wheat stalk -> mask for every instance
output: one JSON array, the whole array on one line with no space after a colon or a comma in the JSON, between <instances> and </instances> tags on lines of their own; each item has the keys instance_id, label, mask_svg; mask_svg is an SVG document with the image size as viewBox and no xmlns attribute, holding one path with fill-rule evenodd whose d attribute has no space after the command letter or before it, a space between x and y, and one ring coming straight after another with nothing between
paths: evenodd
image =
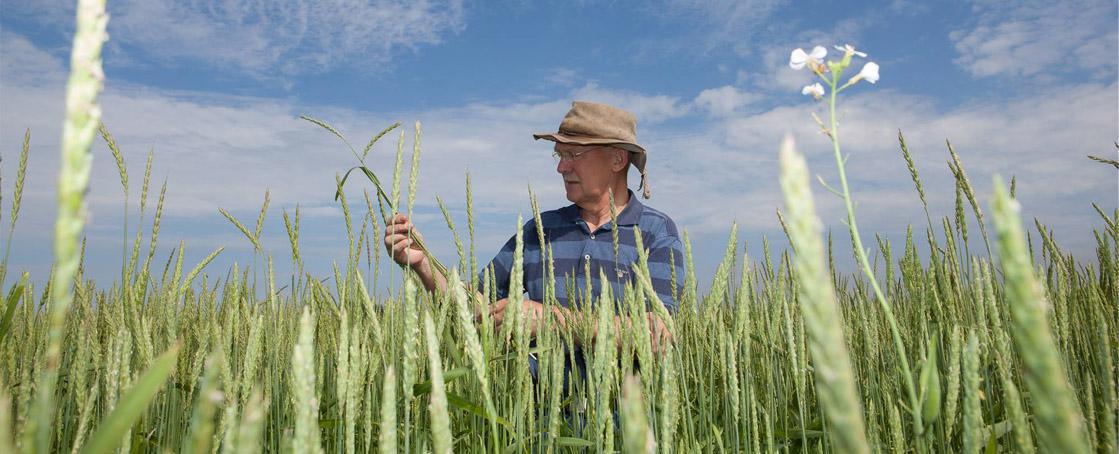
<instances>
[{"instance_id":1,"label":"wheat stalk","mask_svg":"<svg viewBox=\"0 0 1119 454\"><path fill-rule=\"evenodd\" d=\"M423 319L424 329L430 368L429 372L431 377L431 397L429 406L434 453L443 454L451 453L453 448L447 400L439 351L439 341L435 333L435 329L429 313L425 311Z\"/></svg>"},{"instance_id":2,"label":"wheat stalk","mask_svg":"<svg viewBox=\"0 0 1119 454\"><path fill-rule=\"evenodd\" d=\"M387 370L384 377L381 405L380 420L380 428L378 438L379 451L384 454L397 453L397 437L396 428L397 424L396 411L395 384L396 386L394 367L390 365Z\"/></svg>"},{"instance_id":3,"label":"wheat stalk","mask_svg":"<svg viewBox=\"0 0 1119 454\"><path fill-rule=\"evenodd\" d=\"M61 151L61 166L58 183L58 204L54 243L54 271L51 277L51 303L49 311L49 328L43 368L39 378L34 414L30 419L31 427L27 431L37 452L48 452L56 405L55 393L62 354L62 340L65 318L74 296L73 281L78 269L80 259L78 247L87 215L85 192L89 183L92 160L90 147L101 118L101 110L96 100L103 86L104 75L101 65L101 48L107 37L105 30L108 21L104 0L80 0L77 6L77 21L70 62L70 76L67 84L65 117Z\"/></svg>"},{"instance_id":4,"label":"wheat stalk","mask_svg":"<svg viewBox=\"0 0 1119 454\"><path fill-rule=\"evenodd\" d=\"M292 449L296 452L317 453L322 451L319 432L319 404L316 389L316 378L314 348L314 320L309 307L305 306L302 311L299 326L298 338L291 357L292 371L292 386L294 393L292 403L295 410L295 432L292 442Z\"/></svg>"},{"instance_id":5,"label":"wheat stalk","mask_svg":"<svg viewBox=\"0 0 1119 454\"><path fill-rule=\"evenodd\" d=\"M1009 197L997 176L994 181L995 195L992 203L999 243L999 255L1003 268L1007 289L1007 296L1012 328L1010 332L1023 362L1026 385L1034 399L1034 406L1039 443L1043 450L1054 452L1089 452L1082 417L1075 395L1062 366L1062 361L1055 345L1047 320L1046 312L1047 302L1034 274L1030 259L1026 252L1025 240L1018 215L1018 204Z\"/></svg>"},{"instance_id":6,"label":"wheat stalk","mask_svg":"<svg viewBox=\"0 0 1119 454\"><path fill-rule=\"evenodd\" d=\"M815 213L814 203L809 187L808 172L803 158L796 151L791 137L786 137L781 146L781 183L790 219L790 238L798 246L794 261L799 278L798 292L813 360L817 394L829 423L829 436L841 452L870 452L866 439L861 408L847 351L841 321L824 265L820 223Z\"/></svg>"},{"instance_id":7,"label":"wheat stalk","mask_svg":"<svg viewBox=\"0 0 1119 454\"><path fill-rule=\"evenodd\" d=\"M657 445L653 432L649 427L644 403L641 394L640 380L633 376L627 376L623 387L622 410L622 422L624 431L623 440L623 452L629 454L651 454L656 452Z\"/></svg>"}]
</instances>

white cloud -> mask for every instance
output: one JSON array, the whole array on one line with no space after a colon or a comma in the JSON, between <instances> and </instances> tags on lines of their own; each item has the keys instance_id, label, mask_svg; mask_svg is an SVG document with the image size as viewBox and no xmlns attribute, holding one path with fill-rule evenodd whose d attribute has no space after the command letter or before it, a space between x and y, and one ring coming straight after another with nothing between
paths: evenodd
<instances>
[{"instance_id":1,"label":"white cloud","mask_svg":"<svg viewBox=\"0 0 1119 454\"><path fill-rule=\"evenodd\" d=\"M752 80L752 78L749 72L743 69L736 70L736 76L735 83L738 85L743 85Z\"/></svg>"},{"instance_id":2,"label":"white cloud","mask_svg":"<svg viewBox=\"0 0 1119 454\"><path fill-rule=\"evenodd\" d=\"M707 49L719 45L729 44L740 53L751 53L754 46L746 44L778 7L786 2L778 0L667 0L661 12L675 19L683 19L704 25L701 29L705 34L704 39Z\"/></svg>"},{"instance_id":3,"label":"white cloud","mask_svg":"<svg viewBox=\"0 0 1119 454\"><path fill-rule=\"evenodd\" d=\"M547 83L563 87L570 87L575 84L579 78L579 74L574 69L563 67L558 67L550 70L550 72L544 79Z\"/></svg>"},{"instance_id":4,"label":"white cloud","mask_svg":"<svg viewBox=\"0 0 1119 454\"><path fill-rule=\"evenodd\" d=\"M279 233L279 210L299 203L306 211L308 224L317 216L321 226L306 229L305 247L325 263L338 256L345 240L337 231L338 205L333 202L333 176L353 164L353 158L331 134L297 118L303 112L331 122L359 146L391 121L404 119L411 151L411 119L423 121L423 152L416 216L439 254L448 261L455 255L433 201L439 194L463 222L465 171L470 170L478 215L479 255L483 261L508 237L516 212L528 213L526 186L531 184L545 209L566 205L547 143L533 142L532 132L554 130L574 98L613 103L638 114L640 141L650 152L651 205L670 214L700 242L719 243L733 219L750 232L774 232L778 228L774 212L781 204L777 175L776 149L783 132L793 132L813 171L834 182L834 165L826 139L819 134L808 113L823 106L796 95L794 105L747 111L736 101L719 106L727 86L704 91L691 98L604 88L592 83L572 90L564 99L529 102L496 101L405 113L370 112L317 106L295 106L283 101L174 92L110 84L104 97L105 119L125 153L132 173L132 203L134 208L146 150L155 147L154 183L169 181L164 229L187 225L175 235L166 229L163 238L185 238L192 249L242 242L215 210L222 206L243 219L254 219L265 189L271 189L273 208L265 231ZM1088 203L1114 204L1114 172L1082 157L1112 145L1118 124L1116 83L1051 87L1014 100L986 100L944 110L934 99L886 90L861 90L843 99L840 110L844 151L851 154L850 174L864 232L899 232L906 223L923 224L923 215L896 146L896 129L904 129L930 195L934 215L950 213L953 194L943 139L952 139L982 199L989 193L992 173L1019 177L1019 196L1027 213L1052 226L1074 251L1092 252L1085 225L1099 225ZM20 236L40 250L48 250L62 101L62 64L7 33L0 42L4 50L25 46L19 58L42 65L45 83L9 77L8 58L0 68L0 85L7 108L0 110L0 146L10 149L20 141L24 127L32 127L32 154ZM91 192L93 239L116 241L122 200L115 167L103 144L96 147ZM368 161L382 179L391 175L396 134L384 138ZM817 187L821 217L839 231L842 206ZM370 185L355 179L347 188L351 203L360 204L360 191ZM695 106L725 112L725 118L705 118ZM287 248L280 236L272 247L280 254Z\"/></svg>"},{"instance_id":5,"label":"white cloud","mask_svg":"<svg viewBox=\"0 0 1119 454\"><path fill-rule=\"evenodd\" d=\"M787 24L773 20L774 15L788 0L665 0L653 2L636 3L642 5L632 9L664 22L668 26L653 28L654 33L634 36L630 44L633 59L660 61L669 56L679 62L688 62L710 53L718 54L727 50L736 55L752 55L757 51L759 38L767 39L774 34L775 30L787 28Z\"/></svg>"},{"instance_id":6,"label":"white cloud","mask_svg":"<svg viewBox=\"0 0 1119 454\"><path fill-rule=\"evenodd\" d=\"M1038 76L1086 71L1103 80L1114 80L1116 64L1115 57L1119 40L1115 26L1116 6L1114 1L1080 0L1079 1L1010 3L1000 2L978 2L974 8L978 16L977 24L971 28L956 30L948 34L960 56L955 61L975 77L1001 76Z\"/></svg>"},{"instance_id":7,"label":"white cloud","mask_svg":"<svg viewBox=\"0 0 1119 454\"><path fill-rule=\"evenodd\" d=\"M58 84L64 76L64 68L61 61L45 51L39 48L22 36L5 30L0 32L0 55L3 61L0 65L0 80L3 80L5 85L13 84L26 85Z\"/></svg>"},{"instance_id":8,"label":"white cloud","mask_svg":"<svg viewBox=\"0 0 1119 454\"><path fill-rule=\"evenodd\" d=\"M950 213L954 195L951 177L946 166L947 152L944 140L951 139L985 205L993 174L1018 177L1020 198L1028 216L1036 216L1071 239L1069 245L1084 253L1092 250L1085 226L1096 225L1089 202L1114 206L1114 173L1084 158L1089 151L1110 147L1119 123L1116 94L1119 86L1111 85L1086 84L1045 90L1027 98L996 102L988 101L941 110L932 99L889 91L867 92L843 98L840 105L840 134L845 154L849 154L849 175L866 231L883 231L924 218L898 150L896 130L904 130L930 198L934 215ZM808 157L810 168L835 185L834 162L827 138L821 135L808 114L824 105L805 100L802 104L731 118L712 126L705 139L689 139L689 152L666 165L679 173L670 177L686 181L691 193L715 194L732 202L721 213L734 216L747 225L760 217L759 229L775 221L766 212L781 204L776 184L776 147L785 131L797 136L799 149ZM719 212L704 213L704 205L682 199L673 202L690 206L681 216L684 223L703 222ZM842 210L822 188L816 188L825 220L837 221Z\"/></svg>"},{"instance_id":9,"label":"white cloud","mask_svg":"<svg viewBox=\"0 0 1119 454\"><path fill-rule=\"evenodd\" d=\"M268 1L236 0L220 2L182 2L170 0L124 0L110 3L109 44L118 50L140 49L143 57L173 62L183 59L232 68L260 77L322 72L344 62L374 68L390 60L394 52L440 42L446 33L456 33L464 28L465 17L462 0L436 1L379 0L370 2L320 2L305 0ZM71 2L45 1L14 5L15 12L51 25L69 25L73 18Z\"/></svg>"},{"instance_id":10,"label":"white cloud","mask_svg":"<svg viewBox=\"0 0 1119 454\"><path fill-rule=\"evenodd\" d=\"M733 86L728 85L722 87L704 90L700 92L695 99L695 104L704 109L711 115L717 117L724 117L732 114L743 107L753 102L760 100L760 96L754 93L745 92Z\"/></svg>"}]
</instances>

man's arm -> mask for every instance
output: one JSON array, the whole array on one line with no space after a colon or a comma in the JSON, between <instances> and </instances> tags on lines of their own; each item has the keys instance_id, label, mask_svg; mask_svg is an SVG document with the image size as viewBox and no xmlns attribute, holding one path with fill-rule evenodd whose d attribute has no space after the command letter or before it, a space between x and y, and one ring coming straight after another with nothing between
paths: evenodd
<instances>
[{"instance_id":1,"label":"man's arm","mask_svg":"<svg viewBox=\"0 0 1119 454\"><path fill-rule=\"evenodd\" d=\"M667 234L654 240L648 251L647 262L650 282L655 293L669 313L675 313L679 304L677 292L682 292L684 282L685 275L683 243L676 234L676 230L674 224L669 224ZM673 281L678 290L674 292Z\"/></svg>"},{"instance_id":2,"label":"man's arm","mask_svg":"<svg viewBox=\"0 0 1119 454\"><path fill-rule=\"evenodd\" d=\"M393 216L385 229L384 243L394 261L400 265L409 267L414 271L424 287L430 292L438 290L445 291L447 282L445 277L434 268L424 253L418 246L413 238L422 238L407 216L398 213Z\"/></svg>"},{"instance_id":3,"label":"man's arm","mask_svg":"<svg viewBox=\"0 0 1119 454\"><path fill-rule=\"evenodd\" d=\"M411 267L427 291L446 291L447 279L432 266L423 251L418 248L412 238L421 236L404 214L395 214L385 231L384 242L392 257L399 265ZM498 277L496 291L500 298L497 302L489 307L489 313L497 327L501 326L509 301L506 296L508 285L508 269L499 270L495 268L494 273ZM655 351L664 341L672 342L673 336L662 319L651 311L647 314L651 338ZM530 333L534 336L545 319L544 314L546 307L541 303L527 298L523 300L522 307L530 324ZM565 331L571 329L569 321L584 315L570 309L554 305L549 308L560 329ZM507 260L501 260L511 255L512 249L507 243L491 264L501 268ZM631 326L635 322L628 317L615 316L614 324L615 332L620 331L623 326ZM590 340L575 336L576 342L587 345L593 344L597 332L592 332ZM486 301L485 296L475 290L475 297L480 301ZM619 346L621 340L615 339Z\"/></svg>"}]
</instances>

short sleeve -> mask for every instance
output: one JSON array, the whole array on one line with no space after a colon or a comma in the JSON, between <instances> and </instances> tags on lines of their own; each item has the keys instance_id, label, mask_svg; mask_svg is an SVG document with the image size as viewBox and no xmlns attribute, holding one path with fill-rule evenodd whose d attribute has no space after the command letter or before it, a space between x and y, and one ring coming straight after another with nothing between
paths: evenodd
<instances>
[{"instance_id":1,"label":"short sleeve","mask_svg":"<svg viewBox=\"0 0 1119 454\"><path fill-rule=\"evenodd\" d=\"M665 231L656 237L648 250L648 264L653 288L664 305L670 312L674 313L678 307L678 299L673 290L674 282L677 289L683 288L684 270L684 257L683 244L672 221L668 219Z\"/></svg>"},{"instance_id":2,"label":"short sleeve","mask_svg":"<svg viewBox=\"0 0 1119 454\"><path fill-rule=\"evenodd\" d=\"M485 270L488 269L493 273L496 285L494 292L498 300L503 299L508 297L509 282L516 243L516 239L513 235L483 270L479 272L478 278L479 282L485 282Z\"/></svg>"}]
</instances>

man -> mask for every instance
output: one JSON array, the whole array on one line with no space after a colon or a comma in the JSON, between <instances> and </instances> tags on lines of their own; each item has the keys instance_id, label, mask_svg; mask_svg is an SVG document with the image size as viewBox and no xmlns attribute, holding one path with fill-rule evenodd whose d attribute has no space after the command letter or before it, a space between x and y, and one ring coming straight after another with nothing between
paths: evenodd
<instances>
[{"instance_id":1,"label":"man","mask_svg":"<svg viewBox=\"0 0 1119 454\"><path fill-rule=\"evenodd\" d=\"M590 307L580 297L586 287L586 270L589 264L592 296L597 297L601 291L600 270L606 275L613 295L622 296L623 287L634 279L632 265L638 261L634 231L640 228L653 287L662 303L670 311L677 309L677 298L672 289L673 278L682 283L684 278L682 245L675 223L665 214L641 203L628 188L628 170L631 164L639 170L644 199L651 197L646 169L647 153L636 141L636 117L631 113L608 105L575 101L561 123L558 132L533 134L535 138L553 141L558 173L562 176L567 198L573 205L540 213L546 243L551 247L554 266L556 306L552 306L558 323L564 328L571 312ZM534 334L543 318L546 270L534 219L523 226L523 287L527 293L522 306ZM428 291L445 288L445 277L433 271L422 252L412 244L408 233L416 234L407 217L397 214L386 228L384 241L396 263L413 268ZM507 296L516 237L509 240L489 265L496 278L498 301L488 309L496 323L502 323L509 301ZM662 343L672 339L663 322L650 311L648 315L654 350L659 350ZM612 222L611 193L618 224ZM618 257L614 255L614 235L618 235ZM616 323L629 322L617 318Z\"/></svg>"}]
</instances>

